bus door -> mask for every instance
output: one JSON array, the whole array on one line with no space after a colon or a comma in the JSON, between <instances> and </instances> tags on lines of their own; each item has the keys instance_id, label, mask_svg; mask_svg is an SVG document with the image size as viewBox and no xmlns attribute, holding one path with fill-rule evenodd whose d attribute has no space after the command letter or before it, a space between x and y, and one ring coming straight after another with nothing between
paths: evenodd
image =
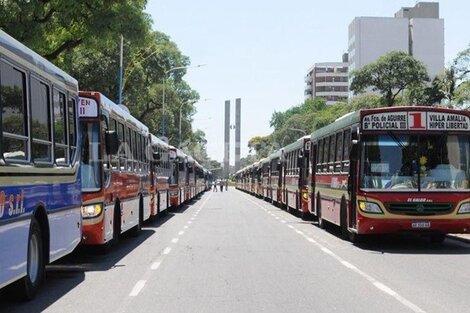
<instances>
[{"instance_id":1,"label":"bus door","mask_svg":"<svg viewBox=\"0 0 470 313\"><path fill-rule=\"evenodd\" d=\"M317 204L316 197L315 189L316 183L316 171L318 146L318 142L312 143L312 144L310 156L310 163L311 178L309 194L310 194L309 198L311 202L310 204L311 212L318 216L317 211L316 202Z\"/></svg>"},{"instance_id":2,"label":"bus door","mask_svg":"<svg viewBox=\"0 0 470 313\"><path fill-rule=\"evenodd\" d=\"M349 152L349 161L348 188L347 187L350 203L348 212L349 218L349 227L356 228L356 204L357 182L357 177L358 173L357 164L360 157L359 155L360 151L359 146L360 146L359 139L359 130L357 126L353 126L351 130L351 134L350 138L344 138L344 141L350 143L348 148Z\"/></svg>"}]
</instances>

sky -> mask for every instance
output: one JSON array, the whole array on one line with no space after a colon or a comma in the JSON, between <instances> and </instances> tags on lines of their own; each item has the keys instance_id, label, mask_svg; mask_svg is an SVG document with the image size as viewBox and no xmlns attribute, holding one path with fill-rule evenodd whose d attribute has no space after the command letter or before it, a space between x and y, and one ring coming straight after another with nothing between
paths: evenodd
<instances>
[{"instance_id":1,"label":"sky","mask_svg":"<svg viewBox=\"0 0 470 313\"><path fill-rule=\"evenodd\" d=\"M283 111L304 101L304 78L309 68L316 62L339 62L343 53L347 52L348 26L355 16L392 16L402 7L413 7L417 1L411 0L293 0L286 1L272 0L240 0L234 1L196 0L167 0L163 1L149 0L146 11L153 19L153 28L170 36L182 53L190 58L192 65L206 64L201 67L188 69L184 78L195 91L199 92L201 100L196 105L197 112L194 117L193 128L203 130L206 134L208 155L213 159L223 162L224 124L224 100L231 100L231 124L235 124L235 98L241 98L241 157L248 155L247 141L254 136L264 136L273 132L268 123L274 111ZM445 32L445 60L447 64L470 44L470 0L440 0L440 18L444 18ZM235 131L231 130L231 150L230 163L234 164Z\"/></svg>"}]
</instances>

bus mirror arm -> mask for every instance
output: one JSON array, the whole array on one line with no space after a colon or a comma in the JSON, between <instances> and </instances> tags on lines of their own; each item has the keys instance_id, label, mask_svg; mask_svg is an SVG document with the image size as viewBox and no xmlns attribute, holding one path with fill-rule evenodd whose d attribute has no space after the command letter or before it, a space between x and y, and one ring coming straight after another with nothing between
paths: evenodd
<instances>
[{"instance_id":1,"label":"bus mirror arm","mask_svg":"<svg viewBox=\"0 0 470 313\"><path fill-rule=\"evenodd\" d=\"M354 138L351 142L350 152L349 156L351 161L357 160L358 156L357 157L358 151L359 141L355 139Z\"/></svg>"},{"instance_id":2,"label":"bus mirror arm","mask_svg":"<svg viewBox=\"0 0 470 313\"><path fill-rule=\"evenodd\" d=\"M117 133L115 130L106 130L105 135L105 141L106 139L105 145L106 151L108 155L113 155L117 154L119 147L119 141Z\"/></svg>"},{"instance_id":3,"label":"bus mirror arm","mask_svg":"<svg viewBox=\"0 0 470 313\"><path fill-rule=\"evenodd\" d=\"M157 164L157 162L158 164L161 158L161 156L159 152L153 152L152 154L153 160L153 162Z\"/></svg>"}]
</instances>

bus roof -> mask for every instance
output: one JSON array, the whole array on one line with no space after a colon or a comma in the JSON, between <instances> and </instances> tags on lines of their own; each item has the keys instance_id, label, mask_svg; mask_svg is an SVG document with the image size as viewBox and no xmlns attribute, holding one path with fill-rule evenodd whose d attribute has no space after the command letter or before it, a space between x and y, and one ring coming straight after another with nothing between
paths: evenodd
<instances>
[{"instance_id":1,"label":"bus roof","mask_svg":"<svg viewBox=\"0 0 470 313\"><path fill-rule=\"evenodd\" d=\"M312 140L316 139L316 138L325 136L326 135L334 133L337 130L342 129L346 127L359 122L360 116L360 111L356 111L354 112L350 112L344 115L337 119L332 123L326 126L314 131L311 135Z\"/></svg>"}]
</instances>

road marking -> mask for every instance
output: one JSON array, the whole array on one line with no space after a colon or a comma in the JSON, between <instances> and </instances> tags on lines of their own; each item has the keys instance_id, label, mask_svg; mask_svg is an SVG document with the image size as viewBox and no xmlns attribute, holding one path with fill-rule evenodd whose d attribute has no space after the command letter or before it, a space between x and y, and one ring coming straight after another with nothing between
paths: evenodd
<instances>
[{"instance_id":1,"label":"road marking","mask_svg":"<svg viewBox=\"0 0 470 313\"><path fill-rule=\"evenodd\" d=\"M187 229L190 227L186 225L182 228Z\"/></svg>"},{"instance_id":2,"label":"road marking","mask_svg":"<svg viewBox=\"0 0 470 313\"><path fill-rule=\"evenodd\" d=\"M170 247L166 247L163 252L162 254L164 255L168 255L171 251L172 248Z\"/></svg>"},{"instance_id":3,"label":"road marking","mask_svg":"<svg viewBox=\"0 0 470 313\"><path fill-rule=\"evenodd\" d=\"M386 285L377 280L368 274L364 272L352 264L341 258L341 257L311 238L303 235L304 238L315 245L319 248L324 252L329 255L335 259L341 264L359 275L371 283L375 287L379 290L392 297L402 304L410 309L414 312L419 313L425 313L425 311L407 299L403 297L395 291ZM247 200L259 207L262 207L258 203L244 196L243 197ZM292 225L288 225L288 227L295 230L295 229Z\"/></svg>"},{"instance_id":4,"label":"road marking","mask_svg":"<svg viewBox=\"0 0 470 313\"><path fill-rule=\"evenodd\" d=\"M287 222L285 220L281 220L281 223L285 224Z\"/></svg>"},{"instance_id":5,"label":"road marking","mask_svg":"<svg viewBox=\"0 0 470 313\"><path fill-rule=\"evenodd\" d=\"M187 224L191 224L192 222L193 221L188 221Z\"/></svg>"},{"instance_id":6,"label":"road marking","mask_svg":"<svg viewBox=\"0 0 470 313\"><path fill-rule=\"evenodd\" d=\"M304 234L302 231L296 230L296 233L302 235Z\"/></svg>"},{"instance_id":7,"label":"road marking","mask_svg":"<svg viewBox=\"0 0 470 313\"><path fill-rule=\"evenodd\" d=\"M138 295L140 291L144 288L146 281L147 280L139 280L134 287L129 295L129 296L134 297Z\"/></svg>"},{"instance_id":8,"label":"road marking","mask_svg":"<svg viewBox=\"0 0 470 313\"><path fill-rule=\"evenodd\" d=\"M180 234L180 236L184 234L184 231L180 231L178 234L179 236Z\"/></svg>"},{"instance_id":9,"label":"road marking","mask_svg":"<svg viewBox=\"0 0 470 313\"><path fill-rule=\"evenodd\" d=\"M171 241L171 242L176 244L179 240L179 238L173 238Z\"/></svg>"},{"instance_id":10,"label":"road marking","mask_svg":"<svg viewBox=\"0 0 470 313\"><path fill-rule=\"evenodd\" d=\"M151 269L154 270L158 269L161 264L161 261L158 261L153 263L152 262Z\"/></svg>"}]
</instances>

